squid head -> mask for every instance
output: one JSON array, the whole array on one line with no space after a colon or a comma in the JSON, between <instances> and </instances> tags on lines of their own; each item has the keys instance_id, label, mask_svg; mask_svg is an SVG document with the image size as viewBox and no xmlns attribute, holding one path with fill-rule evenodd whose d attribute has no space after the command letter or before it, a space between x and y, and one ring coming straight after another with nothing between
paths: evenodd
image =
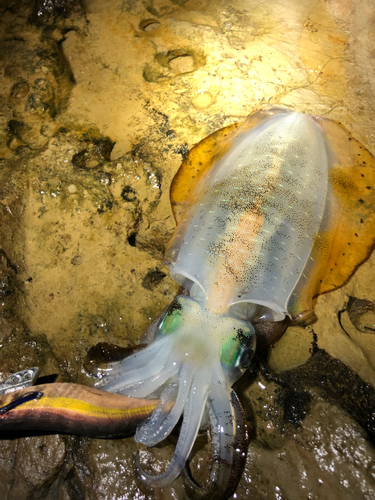
<instances>
[{"instance_id":1,"label":"squid head","mask_svg":"<svg viewBox=\"0 0 375 500\"><path fill-rule=\"evenodd\" d=\"M158 325L154 341L145 349L114 365L111 374L113 381L106 385L106 390L138 398L160 395L161 402L148 419L138 426L135 436L136 441L152 447L166 438L176 425L182 414L183 419L178 441L173 457L165 472L157 476L153 476L144 472L138 461L137 474L148 486L161 488L169 484L180 474L186 463L207 409L211 427L214 456L231 465L238 450L239 443L238 432L243 433L244 421L239 403L231 388L232 384L239 378L250 365L255 349L255 329L249 322L238 317L214 313L206 309L204 302L188 296L181 295L176 297Z\"/></svg>"}]
</instances>

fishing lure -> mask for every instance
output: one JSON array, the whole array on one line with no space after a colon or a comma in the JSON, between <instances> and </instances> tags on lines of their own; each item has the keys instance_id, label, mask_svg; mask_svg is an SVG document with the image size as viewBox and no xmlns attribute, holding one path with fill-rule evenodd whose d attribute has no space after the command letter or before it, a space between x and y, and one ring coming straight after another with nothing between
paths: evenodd
<instances>
[{"instance_id":1,"label":"fishing lure","mask_svg":"<svg viewBox=\"0 0 375 500\"><path fill-rule=\"evenodd\" d=\"M13 374L4 381L0 383L0 395L7 394L28 387L32 386L37 378L39 371L39 367L31 367L33 368L26 369Z\"/></svg>"},{"instance_id":2,"label":"fishing lure","mask_svg":"<svg viewBox=\"0 0 375 500\"><path fill-rule=\"evenodd\" d=\"M234 491L243 467L246 457L246 436L243 412L232 386L250 365L256 346L256 326L271 322L278 324L288 317L298 323L308 323L314 319L313 298L343 285L370 254L374 246L375 158L341 125L333 121L280 108L269 108L250 115L245 122L223 128L202 141L192 149L175 176L171 188L171 201L177 227L166 254L172 278L186 289L189 295L179 295L153 327L154 340L143 350L111 365L104 389L138 398L159 395L161 402L153 412L136 430L135 440L150 447L166 439L183 414L183 420L174 454L167 469L157 476L146 473L137 459L136 471L139 479L150 487L161 488L171 483L184 469L197 434L207 413L211 428L213 459L219 466L213 468L208 485L201 489L185 471L184 481L189 495L194 498L228 498Z\"/></svg>"},{"instance_id":3,"label":"fishing lure","mask_svg":"<svg viewBox=\"0 0 375 500\"><path fill-rule=\"evenodd\" d=\"M133 434L135 429L155 408L159 401L148 399L137 399L120 396L82 385L69 383L50 383L35 386L0 395L0 432L9 436L9 431L13 431L25 433L65 433L95 437L109 438L114 437L124 437Z\"/></svg>"}]
</instances>

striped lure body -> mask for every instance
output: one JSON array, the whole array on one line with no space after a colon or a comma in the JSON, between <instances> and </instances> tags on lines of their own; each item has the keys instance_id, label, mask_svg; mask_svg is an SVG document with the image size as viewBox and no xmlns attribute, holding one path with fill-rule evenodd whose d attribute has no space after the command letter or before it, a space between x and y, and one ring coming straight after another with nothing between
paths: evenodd
<instances>
[{"instance_id":1,"label":"striped lure body","mask_svg":"<svg viewBox=\"0 0 375 500\"><path fill-rule=\"evenodd\" d=\"M333 121L278 108L270 108L250 115L245 122L225 127L203 140L191 150L175 177L171 187L171 204L178 227L166 251L171 276L187 290L188 295L178 295L153 328L154 340L143 350L112 366L105 389L139 398L160 396L161 403L149 418L138 427L135 439L149 446L157 444L170 434L183 414L183 421L174 455L166 471L157 476L145 473L138 460L136 472L141 481L150 487L163 487L171 483L183 470L202 422L208 418L211 426L213 464L209 480L205 488L198 488L184 468L184 484L191 498L226 499L234 492L246 459L246 433L242 408L231 387L249 365L254 354L256 341L255 327L269 322L276 325L287 316L297 321L311 321L313 297L343 285L371 252L374 245L375 163L373 156L341 125Z\"/></svg>"}]
</instances>

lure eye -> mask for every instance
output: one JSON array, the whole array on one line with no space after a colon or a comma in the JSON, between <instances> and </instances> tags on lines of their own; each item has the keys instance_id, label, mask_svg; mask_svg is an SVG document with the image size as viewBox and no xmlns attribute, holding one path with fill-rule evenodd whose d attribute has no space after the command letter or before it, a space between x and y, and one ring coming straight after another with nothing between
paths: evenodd
<instances>
[{"instance_id":1,"label":"lure eye","mask_svg":"<svg viewBox=\"0 0 375 500\"><path fill-rule=\"evenodd\" d=\"M235 380L250 366L255 350L255 333L254 329L250 324L250 328L236 328L235 334L228 338L225 342L222 348L220 357L222 366L231 378Z\"/></svg>"}]
</instances>

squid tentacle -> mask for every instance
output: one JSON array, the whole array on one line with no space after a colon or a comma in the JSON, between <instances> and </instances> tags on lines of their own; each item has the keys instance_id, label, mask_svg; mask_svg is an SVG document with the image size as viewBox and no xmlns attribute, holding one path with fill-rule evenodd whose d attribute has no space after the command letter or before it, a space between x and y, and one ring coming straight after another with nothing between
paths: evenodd
<instances>
[{"instance_id":1,"label":"squid tentacle","mask_svg":"<svg viewBox=\"0 0 375 500\"><path fill-rule=\"evenodd\" d=\"M160 337L160 338L149 344L142 349L139 350L137 345L135 352L121 360L112 362L107 364L108 376L110 379L118 373L123 373L124 369L129 372L136 370L143 366L147 366L155 357L160 352L160 353L164 352L163 347L168 349L168 345L169 343L167 338Z\"/></svg>"},{"instance_id":2,"label":"squid tentacle","mask_svg":"<svg viewBox=\"0 0 375 500\"><path fill-rule=\"evenodd\" d=\"M157 444L168 436L176 425L184 409L185 403L188 397L191 387L193 376L190 372L189 368L183 365L179 379L180 379L177 397L175 402L169 413L165 417L163 421L155 421L152 426L146 424L138 426L135 436L135 440L148 446L151 447Z\"/></svg>"},{"instance_id":3,"label":"squid tentacle","mask_svg":"<svg viewBox=\"0 0 375 500\"><path fill-rule=\"evenodd\" d=\"M180 433L174 454L165 472L159 475L155 476L149 474L144 471L140 463L139 451L136 456L136 463L135 472L139 481L148 487L157 488L162 488L170 484L173 480L177 478L184 466L192 448L199 429L209 390L209 384L198 384L194 387L194 380L189 398L185 406L183 421Z\"/></svg>"},{"instance_id":4,"label":"squid tentacle","mask_svg":"<svg viewBox=\"0 0 375 500\"><path fill-rule=\"evenodd\" d=\"M147 435L156 432L162 424L175 402L178 392L178 383L171 383L164 389L160 397L160 403L151 414L151 415L140 424L138 426L135 435L135 440L142 443L146 443L143 440L143 434ZM142 432L142 438L140 434L140 433Z\"/></svg>"},{"instance_id":5,"label":"squid tentacle","mask_svg":"<svg viewBox=\"0 0 375 500\"><path fill-rule=\"evenodd\" d=\"M165 366L164 365L163 369L149 377L127 387L125 387L119 392L128 396L139 398L143 398L148 396L154 393L158 389L166 382L177 373L178 367L174 364Z\"/></svg>"},{"instance_id":6,"label":"squid tentacle","mask_svg":"<svg viewBox=\"0 0 375 500\"><path fill-rule=\"evenodd\" d=\"M151 378L161 372L167 363L169 355L172 347L163 338L159 341L149 345L143 351L135 353L122 361L116 363L112 370L105 377L103 381L105 384L105 391L123 393L136 384L145 380L145 377ZM155 350L155 343L157 348Z\"/></svg>"},{"instance_id":7,"label":"squid tentacle","mask_svg":"<svg viewBox=\"0 0 375 500\"><path fill-rule=\"evenodd\" d=\"M191 474L190 468L186 465L183 471L183 484L191 500L227 500L235 491L243 472L246 462L249 437L243 409L236 393L232 390L230 396L230 417L228 413L228 407L224 410L225 396L220 397L220 392L216 391L211 394L209 399L210 409L210 418L212 433L212 460L210 476L208 482L202 487L195 482ZM224 421L227 427L231 427L232 432L222 428Z\"/></svg>"}]
</instances>

